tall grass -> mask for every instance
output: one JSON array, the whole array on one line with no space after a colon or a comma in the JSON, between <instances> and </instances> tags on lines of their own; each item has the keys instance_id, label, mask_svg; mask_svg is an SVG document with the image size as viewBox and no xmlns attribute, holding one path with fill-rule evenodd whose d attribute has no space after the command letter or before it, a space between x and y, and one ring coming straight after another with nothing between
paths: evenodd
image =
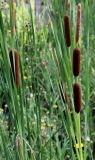
<instances>
[{"instance_id":1,"label":"tall grass","mask_svg":"<svg viewBox=\"0 0 95 160\"><path fill-rule=\"evenodd\" d=\"M54 160L72 159L84 160L90 159L94 160L95 157L93 148L95 143L94 140L95 133L93 125L94 123L93 113L94 105L94 58L94 42L93 38L94 32L94 22L93 18L94 6L94 1L89 2L88 0L84 1L79 1L71 0L69 5L69 1L61 0L53 0L48 7L48 21L46 25L44 25L44 20L45 10L43 10L42 15L41 27L38 29L35 21L32 0L29 0L29 9L27 9L22 0L17 7L12 0L8 5L8 15L4 16L4 11L0 8L0 58L1 62L0 67L0 98L1 102L0 117L0 151L1 159L8 159L6 160L15 159L26 160L30 159L37 160L43 160L47 159ZM79 14L77 9L81 2L81 14L79 9ZM77 15L81 15L81 18L78 19ZM80 31L76 32L78 28ZM67 22L69 17L69 23ZM93 7L91 8L93 2Z\"/></svg>"}]
</instances>

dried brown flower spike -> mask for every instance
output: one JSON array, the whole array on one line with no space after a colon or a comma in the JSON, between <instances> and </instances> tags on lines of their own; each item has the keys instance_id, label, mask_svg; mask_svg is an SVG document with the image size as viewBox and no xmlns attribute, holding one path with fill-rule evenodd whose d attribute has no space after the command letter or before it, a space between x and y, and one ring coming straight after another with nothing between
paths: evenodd
<instances>
[{"instance_id":1,"label":"dried brown flower spike","mask_svg":"<svg viewBox=\"0 0 95 160\"><path fill-rule=\"evenodd\" d=\"M64 18L64 29L66 42L67 47L70 47L71 43L70 36L70 19L68 15L65 15Z\"/></svg>"},{"instance_id":2,"label":"dried brown flower spike","mask_svg":"<svg viewBox=\"0 0 95 160\"><path fill-rule=\"evenodd\" d=\"M15 79L16 87L18 88L20 84L20 76L19 63L19 55L17 50L14 51L15 55Z\"/></svg>"},{"instance_id":3,"label":"dried brown flower spike","mask_svg":"<svg viewBox=\"0 0 95 160\"><path fill-rule=\"evenodd\" d=\"M80 49L79 48L75 48L73 51L73 74L76 78L80 73Z\"/></svg>"},{"instance_id":4,"label":"dried brown flower spike","mask_svg":"<svg viewBox=\"0 0 95 160\"><path fill-rule=\"evenodd\" d=\"M77 7L77 18L76 31L76 43L78 43L80 35L80 31L81 19L81 4L79 3Z\"/></svg>"},{"instance_id":5,"label":"dried brown flower spike","mask_svg":"<svg viewBox=\"0 0 95 160\"><path fill-rule=\"evenodd\" d=\"M75 112L78 113L81 111L82 100L81 99L81 92L80 85L77 83L76 82L73 86L73 89L74 101Z\"/></svg>"},{"instance_id":6,"label":"dried brown flower spike","mask_svg":"<svg viewBox=\"0 0 95 160\"><path fill-rule=\"evenodd\" d=\"M15 78L14 71L14 65L13 58L12 49L10 49L9 54L10 61L12 72L14 78Z\"/></svg>"}]
</instances>

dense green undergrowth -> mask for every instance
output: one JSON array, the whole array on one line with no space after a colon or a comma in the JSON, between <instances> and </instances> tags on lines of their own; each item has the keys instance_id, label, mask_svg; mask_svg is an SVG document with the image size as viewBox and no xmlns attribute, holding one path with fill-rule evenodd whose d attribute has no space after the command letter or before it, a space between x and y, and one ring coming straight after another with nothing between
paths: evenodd
<instances>
[{"instance_id":1,"label":"dense green undergrowth","mask_svg":"<svg viewBox=\"0 0 95 160\"><path fill-rule=\"evenodd\" d=\"M10 1L5 9L0 6L0 160L40 160L94 160L95 158L94 148L95 144L95 128L94 130L95 116L94 114L95 110L95 85L94 81L95 77L95 58L94 54L95 46L95 38L94 36L95 32L94 28L95 24L95 15L94 11L95 5L94 0L77 1L73 0L70 1L69 10L71 37L71 43L70 48L66 46L64 23L64 17L66 14L66 0L52 0L48 8L48 20L46 25L44 25L45 16L44 18L45 11L44 9L41 15L40 28L36 27L38 26L34 16L32 0L30 0L28 9L21 0L19 7L17 6ZM81 64L80 74L77 78L73 76L72 63L73 51L75 47L80 48L81 56L80 60ZM82 103L82 108L79 113L75 113L73 85L76 81L81 85ZM77 45L75 38L76 34L77 8L78 3L81 3L81 26L80 39ZM12 58L9 57L12 52Z\"/></svg>"}]
</instances>

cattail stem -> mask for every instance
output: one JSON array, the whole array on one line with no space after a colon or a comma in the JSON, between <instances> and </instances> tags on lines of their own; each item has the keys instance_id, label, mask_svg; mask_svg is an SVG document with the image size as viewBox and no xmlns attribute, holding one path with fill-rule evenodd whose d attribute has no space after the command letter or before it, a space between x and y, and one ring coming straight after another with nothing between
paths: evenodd
<instances>
[{"instance_id":1,"label":"cattail stem","mask_svg":"<svg viewBox=\"0 0 95 160\"><path fill-rule=\"evenodd\" d=\"M20 78L19 65L19 55L16 49L15 51L15 79L16 87L18 88L20 84Z\"/></svg>"},{"instance_id":2,"label":"cattail stem","mask_svg":"<svg viewBox=\"0 0 95 160\"><path fill-rule=\"evenodd\" d=\"M81 92L80 85L78 83L74 83L73 88L74 102L75 112L78 113L81 111L81 105L82 103L81 100L82 102L81 97Z\"/></svg>"},{"instance_id":3,"label":"cattail stem","mask_svg":"<svg viewBox=\"0 0 95 160\"><path fill-rule=\"evenodd\" d=\"M76 78L80 73L80 49L76 48L73 50L73 74Z\"/></svg>"},{"instance_id":4,"label":"cattail stem","mask_svg":"<svg viewBox=\"0 0 95 160\"><path fill-rule=\"evenodd\" d=\"M76 43L78 43L80 35L80 31L81 19L81 4L79 3L77 7L77 17L76 30Z\"/></svg>"},{"instance_id":5,"label":"cattail stem","mask_svg":"<svg viewBox=\"0 0 95 160\"><path fill-rule=\"evenodd\" d=\"M78 119L78 124L79 132L78 130L79 136L78 135L79 140L78 138L79 144L79 148L80 156L80 160L83 160L82 150L81 141L81 132L80 119L80 114L79 112Z\"/></svg>"},{"instance_id":6,"label":"cattail stem","mask_svg":"<svg viewBox=\"0 0 95 160\"><path fill-rule=\"evenodd\" d=\"M70 34L70 19L68 15L67 14L64 18L64 29L66 42L67 47L70 47L71 43Z\"/></svg>"},{"instance_id":7,"label":"cattail stem","mask_svg":"<svg viewBox=\"0 0 95 160\"><path fill-rule=\"evenodd\" d=\"M78 83L74 83L73 88L74 102L74 106L76 114L77 113L79 113L77 116L78 127L77 134L78 141L79 145L80 159L81 160L83 160L82 150L81 139L81 133L80 120L80 115L82 101L81 98L81 92L80 85Z\"/></svg>"}]
</instances>

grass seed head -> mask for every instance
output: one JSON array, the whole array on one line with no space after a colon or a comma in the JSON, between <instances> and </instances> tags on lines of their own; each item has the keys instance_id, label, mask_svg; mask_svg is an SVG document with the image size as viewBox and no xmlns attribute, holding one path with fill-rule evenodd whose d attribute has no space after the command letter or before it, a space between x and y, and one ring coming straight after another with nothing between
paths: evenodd
<instances>
[{"instance_id":1,"label":"grass seed head","mask_svg":"<svg viewBox=\"0 0 95 160\"><path fill-rule=\"evenodd\" d=\"M73 89L74 101L75 112L78 113L81 111L82 100L81 97L81 89L79 84L77 83L76 82L73 86Z\"/></svg>"},{"instance_id":2,"label":"grass seed head","mask_svg":"<svg viewBox=\"0 0 95 160\"><path fill-rule=\"evenodd\" d=\"M70 47L71 43L70 34L70 19L68 15L65 15L64 20L64 29L66 42L67 47Z\"/></svg>"},{"instance_id":3,"label":"grass seed head","mask_svg":"<svg viewBox=\"0 0 95 160\"><path fill-rule=\"evenodd\" d=\"M76 48L73 50L73 74L76 78L80 73L80 49Z\"/></svg>"}]
</instances>

